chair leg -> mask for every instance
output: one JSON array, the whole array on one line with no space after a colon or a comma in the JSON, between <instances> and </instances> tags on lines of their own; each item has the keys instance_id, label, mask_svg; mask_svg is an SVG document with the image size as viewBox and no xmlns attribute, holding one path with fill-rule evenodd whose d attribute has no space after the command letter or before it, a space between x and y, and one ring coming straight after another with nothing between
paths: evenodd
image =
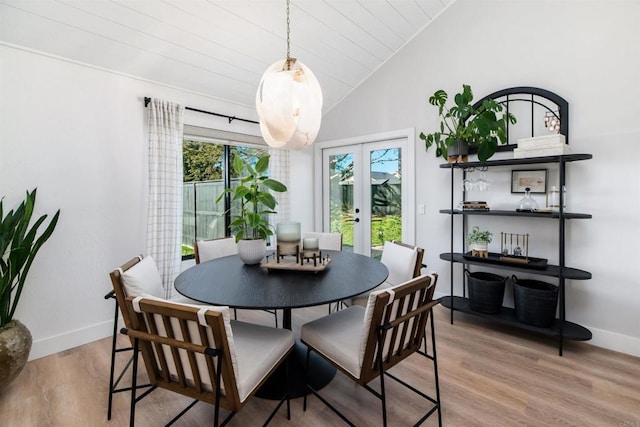
<instances>
[{"instance_id":1,"label":"chair leg","mask_svg":"<svg viewBox=\"0 0 640 427\"><path fill-rule=\"evenodd\" d=\"M118 314L119 308L116 300L115 305L114 322L112 339L111 356L110 370L109 385L108 408L108 420L111 420L114 389L115 364L116 346L118 330Z\"/></svg>"},{"instance_id":2,"label":"chair leg","mask_svg":"<svg viewBox=\"0 0 640 427\"><path fill-rule=\"evenodd\" d=\"M311 349L307 346L306 360L304 374L304 383L306 388L310 387L309 386L308 375L310 356L310 353ZM304 392L303 405L303 411L306 411L307 407L307 399L308 393Z\"/></svg>"},{"instance_id":3,"label":"chair leg","mask_svg":"<svg viewBox=\"0 0 640 427\"><path fill-rule=\"evenodd\" d=\"M378 331L378 341L377 350L378 356L380 384L381 390L380 394L381 398L383 419L383 426L386 427L387 425L386 397L385 391L384 376L385 374L383 364L383 360L382 349L384 341L384 335L381 328Z\"/></svg>"},{"instance_id":4,"label":"chair leg","mask_svg":"<svg viewBox=\"0 0 640 427\"><path fill-rule=\"evenodd\" d=\"M137 337L134 341L134 348L133 350L134 354L133 358L132 379L131 397L130 410L130 427L134 427L135 421L135 416L136 394L137 377L138 357L138 340Z\"/></svg>"},{"instance_id":5,"label":"chair leg","mask_svg":"<svg viewBox=\"0 0 640 427\"><path fill-rule=\"evenodd\" d=\"M436 350L435 329L435 325L433 313L433 309L429 313L431 328L431 337L433 353L434 374L436 395L438 418L438 424L440 427L442 426L441 403L440 398L439 379L438 374L437 355Z\"/></svg>"}]
</instances>

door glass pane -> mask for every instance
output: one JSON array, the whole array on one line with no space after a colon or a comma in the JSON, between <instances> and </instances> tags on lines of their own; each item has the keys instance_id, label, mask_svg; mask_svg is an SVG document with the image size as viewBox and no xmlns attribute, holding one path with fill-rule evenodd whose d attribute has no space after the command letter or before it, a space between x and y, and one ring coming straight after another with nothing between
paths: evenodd
<instances>
[{"instance_id":1,"label":"door glass pane","mask_svg":"<svg viewBox=\"0 0 640 427\"><path fill-rule=\"evenodd\" d=\"M342 232L343 240L343 250L353 252L354 238L353 206L354 200L354 157L353 153L329 155L329 200L330 232Z\"/></svg>"},{"instance_id":2,"label":"door glass pane","mask_svg":"<svg viewBox=\"0 0 640 427\"><path fill-rule=\"evenodd\" d=\"M393 240L402 241L402 214L401 183L402 179L401 172L401 148L392 148L370 151L371 200L371 256L380 259L384 242Z\"/></svg>"}]
</instances>

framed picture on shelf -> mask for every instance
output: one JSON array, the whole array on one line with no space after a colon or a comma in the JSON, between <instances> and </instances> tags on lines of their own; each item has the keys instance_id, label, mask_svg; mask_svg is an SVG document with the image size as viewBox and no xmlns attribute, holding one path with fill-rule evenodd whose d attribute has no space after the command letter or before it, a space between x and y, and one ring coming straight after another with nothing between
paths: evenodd
<instances>
[{"instance_id":1,"label":"framed picture on shelf","mask_svg":"<svg viewBox=\"0 0 640 427\"><path fill-rule=\"evenodd\" d=\"M530 192L542 194L546 193L547 189L547 169L541 169L537 170L512 170L511 189L511 193L525 193L525 188L530 188Z\"/></svg>"}]
</instances>

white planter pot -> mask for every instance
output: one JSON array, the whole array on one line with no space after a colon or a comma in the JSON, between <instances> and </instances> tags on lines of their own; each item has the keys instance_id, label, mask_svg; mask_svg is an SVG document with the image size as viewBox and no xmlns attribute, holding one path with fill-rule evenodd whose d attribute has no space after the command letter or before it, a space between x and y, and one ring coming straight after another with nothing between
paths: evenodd
<instances>
[{"instance_id":1,"label":"white planter pot","mask_svg":"<svg viewBox=\"0 0 640 427\"><path fill-rule=\"evenodd\" d=\"M475 242L470 244L470 249L473 251L488 251L488 243L486 242Z\"/></svg>"},{"instance_id":2,"label":"white planter pot","mask_svg":"<svg viewBox=\"0 0 640 427\"><path fill-rule=\"evenodd\" d=\"M240 240L238 243L238 254L240 258L245 264L252 265L260 263L263 258L264 258L266 250L266 241L263 239L257 239L255 240Z\"/></svg>"}]
</instances>

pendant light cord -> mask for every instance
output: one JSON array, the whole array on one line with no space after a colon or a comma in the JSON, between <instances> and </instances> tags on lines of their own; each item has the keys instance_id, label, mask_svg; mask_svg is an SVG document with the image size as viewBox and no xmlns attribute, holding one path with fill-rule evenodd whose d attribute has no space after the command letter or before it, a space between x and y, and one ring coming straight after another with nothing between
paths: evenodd
<instances>
[{"instance_id":1,"label":"pendant light cord","mask_svg":"<svg viewBox=\"0 0 640 427\"><path fill-rule=\"evenodd\" d=\"M291 71L291 64L296 63L296 58L292 58L290 55L290 0L286 0L286 15L287 17L286 22L287 44L287 54L283 70Z\"/></svg>"},{"instance_id":2,"label":"pendant light cord","mask_svg":"<svg viewBox=\"0 0 640 427\"><path fill-rule=\"evenodd\" d=\"M286 0L286 14L287 18L286 23L287 45L287 59L291 58L290 57L290 1Z\"/></svg>"}]
</instances>

